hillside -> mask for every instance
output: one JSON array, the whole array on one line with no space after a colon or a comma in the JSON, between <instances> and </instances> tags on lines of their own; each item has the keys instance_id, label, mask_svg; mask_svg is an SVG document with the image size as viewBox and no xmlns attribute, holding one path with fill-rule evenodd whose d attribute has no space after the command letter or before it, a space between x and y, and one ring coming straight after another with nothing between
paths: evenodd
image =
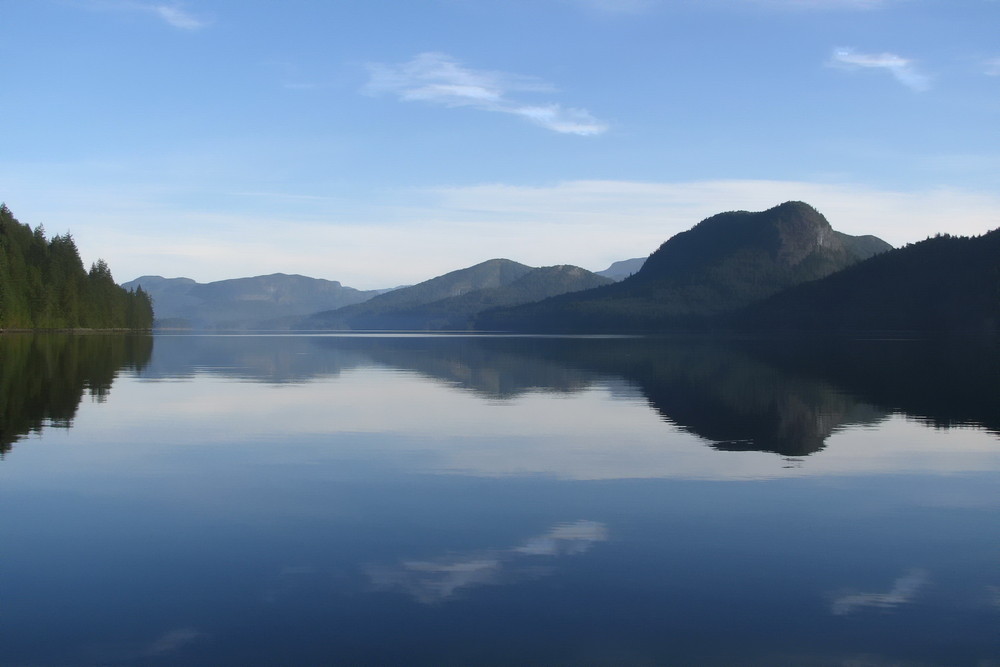
<instances>
[{"instance_id":1,"label":"hillside","mask_svg":"<svg viewBox=\"0 0 1000 667\"><path fill-rule=\"evenodd\" d=\"M410 310L422 305L461 295L474 290L498 287L513 281L530 271L531 267L505 259L492 259L470 267L453 271L417 284L374 297L365 303L316 313L298 323L295 328L312 329L384 329L407 328L397 326L394 320L394 312Z\"/></svg>"},{"instance_id":2,"label":"hillside","mask_svg":"<svg viewBox=\"0 0 1000 667\"><path fill-rule=\"evenodd\" d=\"M978 237L938 236L874 257L821 280L798 286L758 304L735 316L732 321L738 328L756 331L853 332L892 331L932 333L955 332L971 333L1000 331L1000 228Z\"/></svg>"},{"instance_id":3,"label":"hillside","mask_svg":"<svg viewBox=\"0 0 1000 667\"><path fill-rule=\"evenodd\" d=\"M753 213L744 211L723 213L705 219L691 229L671 237L652 254L637 273L616 284L512 308L488 310L476 318L476 328L487 330L575 331L663 331L671 328L697 326L710 318L739 309L802 282L818 279L892 247L873 236L854 237L835 231L820 213L803 202L787 202L766 211Z\"/></svg>"},{"instance_id":4,"label":"hillside","mask_svg":"<svg viewBox=\"0 0 1000 667\"><path fill-rule=\"evenodd\" d=\"M128 290L115 284L109 266L99 258L87 272L84 267L73 238L69 233L46 239L44 228L40 225L33 230L16 219L5 205L0 204L0 329L53 329L72 328L149 330L153 322L153 309L149 296L140 288Z\"/></svg>"},{"instance_id":5,"label":"hillside","mask_svg":"<svg viewBox=\"0 0 1000 667\"><path fill-rule=\"evenodd\" d=\"M612 281L578 267L562 266L534 268L505 259L493 259L468 268L454 271L418 284L375 297L365 303L311 316L298 324L297 328L318 329L452 330L469 328L472 318L486 308L525 303L572 291L577 291L608 283Z\"/></svg>"},{"instance_id":6,"label":"hillside","mask_svg":"<svg viewBox=\"0 0 1000 667\"><path fill-rule=\"evenodd\" d=\"M611 280L574 266L562 265L533 269L510 283L496 287L473 290L464 294L421 305L394 311L379 322L380 326L362 327L419 330L458 330L469 329L475 315L489 308L515 305L537 301L560 294L582 290L611 283Z\"/></svg>"},{"instance_id":7,"label":"hillside","mask_svg":"<svg viewBox=\"0 0 1000 667\"><path fill-rule=\"evenodd\" d=\"M157 326L205 329L235 329L256 328L266 321L295 316L300 317L316 311L342 307L364 301L379 293L375 291L362 291L343 286L340 282L279 273L269 275L225 280L207 283L199 283L188 278L165 278L158 276L144 276L124 284L128 287L141 287L153 297L157 313Z\"/></svg>"}]
</instances>

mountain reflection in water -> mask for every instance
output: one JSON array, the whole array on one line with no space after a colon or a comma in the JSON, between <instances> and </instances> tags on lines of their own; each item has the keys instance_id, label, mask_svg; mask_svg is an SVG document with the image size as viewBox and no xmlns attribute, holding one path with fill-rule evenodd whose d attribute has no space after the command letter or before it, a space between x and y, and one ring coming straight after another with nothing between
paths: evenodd
<instances>
[{"instance_id":1,"label":"mountain reflection in water","mask_svg":"<svg viewBox=\"0 0 1000 667\"><path fill-rule=\"evenodd\" d=\"M603 382L635 387L664 419L701 437L719 450L771 452L795 458L819 451L832 433L849 425L874 424L897 412L943 427L955 425L979 426L1000 434L1000 352L993 344L898 340L698 342L619 337L357 336L280 337L280 346L270 337L202 337L195 342L185 337L158 337L156 359L142 372L144 377L177 377L203 371L263 382L304 382L314 378L335 376L346 370L374 365L409 371L492 400L507 400L532 392L576 394ZM199 365L199 358L213 359L213 366Z\"/></svg>"},{"instance_id":2,"label":"mountain reflection in water","mask_svg":"<svg viewBox=\"0 0 1000 667\"><path fill-rule=\"evenodd\" d=\"M208 374L269 383L300 383L337 376L348 370L376 366L411 372L491 400L507 401L533 392L575 394L599 385L629 387L637 390L664 420L698 436L717 450L771 452L787 457L803 457L821 450L832 434L850 425L874 425L896 412L942 427L957 425L976 426L1000 433L1000 357L995 346L984 344L942 344L930 341L736 342L730 344L621 337L384 336L162 336L152 337L112 336L0 336L0 357L4 360L0 391L0 445L6 451L15 440L46 425L69 424L84 392L99 397L108 391L119 369L130 369L145 379L182 378Z\"/></svg>"}]
</instances>

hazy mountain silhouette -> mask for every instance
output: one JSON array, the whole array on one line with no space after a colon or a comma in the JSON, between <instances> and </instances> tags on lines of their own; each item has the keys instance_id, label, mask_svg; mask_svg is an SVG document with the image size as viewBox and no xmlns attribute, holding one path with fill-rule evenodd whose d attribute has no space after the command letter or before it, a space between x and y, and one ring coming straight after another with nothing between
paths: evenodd
<instances>
[{"instance_id":1,"label":"hazy mountain silhouette","mask_svg":"<svg viewBox=\"0 0 1000 667\"><path fill-rule=\"evenodd\" d=\"M475 320L480 329L550 331L622 331L663 330L679 326L688 326L713 316L733 311L802 282L818 279L892 247L873 236L854 237L835 231L820 213L803 202L788 202L763 212L753 213L742 211L717 214L666 241L648 258L637 273L616 284L512 308L486 311Z\"/></svg>"},{"instance_id":2,"label":"hazy mountain silhouette","mask_svg":"<svg viewBox=\"0 0 1000 667\"><path fill-rule=\"evenodd\" d=\"M597 274L611 279L616 281L620 281L638 272L646 261L646 257L635 258L613 262L608 268L601 271L596 272Z\"/></svg>"},{"instance_id":3,"label":"hazy mountain silhouette","mask_svg":"<svg viewBox=\"0 0 1000 667\"><path fill-rule=\"evenodd\" d=\"M457 270L415 285L377 296L363 303L331 311L317 313L297 323L294 328L305 329L366 330L423 330L468 329L474 315L488 308L536 301L558 294L609 284L611 280L577 267L561 266L534 268L506 259L494 259L463 269Z\"/></svg>"},{"instance_id":4,"label":"hazy mountain silhouette","mask_svg":"<svg viewBox=\"0 0 1000 667\"><path fill-rule=\"evenodd\" d=\"M318 311L362 302L380 293L380 291L363 291L343 286L340 282L279 273L270 275L225 280L208 283L199 283L188 278L165 278L158 276L143 276L122 285L127 289L141 286L153 299L158 327L169 327L207 329L238 329L257 328L267 321L292 316L302 316Z\"/></svg>"}]
</instances>

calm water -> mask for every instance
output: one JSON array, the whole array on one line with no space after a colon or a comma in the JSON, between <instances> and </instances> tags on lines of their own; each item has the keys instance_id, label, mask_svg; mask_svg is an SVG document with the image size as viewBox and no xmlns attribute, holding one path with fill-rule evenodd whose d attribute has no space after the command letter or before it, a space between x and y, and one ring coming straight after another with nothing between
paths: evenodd
<instances>
[{"instance_id":1,"label":"calm water","mask_svg":"<svg viewBox=\"0 0 1000 667\"><path fill-rule=\"evenodd\" d=\"M0 336L0 665L472 665L1000 665L1000 357L991 348L898 341L726 346L641 339L376 336L186 336L126 337Z\"/></svg>"}]
</instances>

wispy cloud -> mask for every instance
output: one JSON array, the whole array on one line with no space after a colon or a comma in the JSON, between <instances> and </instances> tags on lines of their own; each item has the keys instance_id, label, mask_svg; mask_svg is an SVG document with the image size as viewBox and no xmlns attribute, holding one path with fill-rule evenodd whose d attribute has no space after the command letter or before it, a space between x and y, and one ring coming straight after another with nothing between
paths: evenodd
<instances>
[{"instance_id":1,"label":"wispy cloud","mask_svg":"<svg viewBox=\"0 0 1000 667\"><path fill-rule=\"evenodd\" d=\"M145 6L147 10L153 13L166 23L173 27L185 30L198 30L208 25L204 20L200 19L178 6L157 4Z\"/></svg>"},{"instance_id":2,"label":"wispy cloud","mask_svg":"<svg viewBox=\"0 0 1000 667\"><path fill-rule=\"evenodd\" d=\"M926 91L930 86L929 78L915 68L912 60L890 53L870 54L857 52L848 48L840 48L835 50L829 62L831 66L847 69L881 69L887 71L901 83L914 91Z\"/></svg>"},{"instance_id":3,"label":"wispy cloud","mask_svg":"<svg viewBox=\"0 0 1000 667\"><path fill-rule=\"evenodd\" d=\"M440 53L422 53L408 62L397 65L369 64L370 78L363 91L372 95L391 94L403 101L416 101L448 107L468 107L480 110L513 114L556 132L586 136L603 133L608 127L583 109L565 108L555 103L532 104L515 98L511 94L526 93L553 92L550 85L536 78L493 71L471 69L464 67L451 57Z\"/></svg>"},{"instance_id":4,"label":"wispy cloud","mask_svg":"<svg viewBox=\"0 0 1000 667\"><path fill-rule=\"evenodd\" d=\"M984 73L989 76L1000 76L1000 58L994 58L984 61Z\"/></svg>"},{"instance_id":5,"label":"wispy cloud","mask_svg":"<svg viewBox=\"0 0 1000 667\"><path fill-rule=\"evenodd\" d=\"M185 9L180 3L168 3L144 2L137 0L90 0L81 6L94 10L122 12L143 13L154 17L174 28L189 31L199 30L207 26L209 22Z\"/></svg>"},{"instance_id":6,"label":"wispy cloud","mask_svg":"<svg viewBox=\"0 0 1000 667\"><path fill-rule=\"evenodd\" d=\"M571 180L541 185L490 183L451 187L387 188L353 194L298 188L286 192L264 188L239 192L229 181L213 181L215 165L207 154L198 160L184 159L187 181L170 183L168 174L141 161L103 162L92 160L62 163L0 162L0 180L10 192L5 201L23 223L44 224L51 234L72 230L85 264L104 257L121 281L148 274L189 277L203 282L279 271L339 280L352 287L370 289L413 283L494 257L507 257L532 266L573 264L601 271L613 261L647 255L668 238L723 210L762 210L791 199L806 201L822 212L837 230L851 234L874 234L897 246L941 233L980 234L1000 225L1000 193L984 184L976 188L924 187L907 190L880 189L853 183L774 180L630 181ZM921 169L944 172L955 182L1000 165L994 155L953 155L944 165L914 156ZM588 474L608 475L607 464L583 459L571 463ZM288 231L279 238L267 232L277 225Z\"/></svg>"}]
</instances>

